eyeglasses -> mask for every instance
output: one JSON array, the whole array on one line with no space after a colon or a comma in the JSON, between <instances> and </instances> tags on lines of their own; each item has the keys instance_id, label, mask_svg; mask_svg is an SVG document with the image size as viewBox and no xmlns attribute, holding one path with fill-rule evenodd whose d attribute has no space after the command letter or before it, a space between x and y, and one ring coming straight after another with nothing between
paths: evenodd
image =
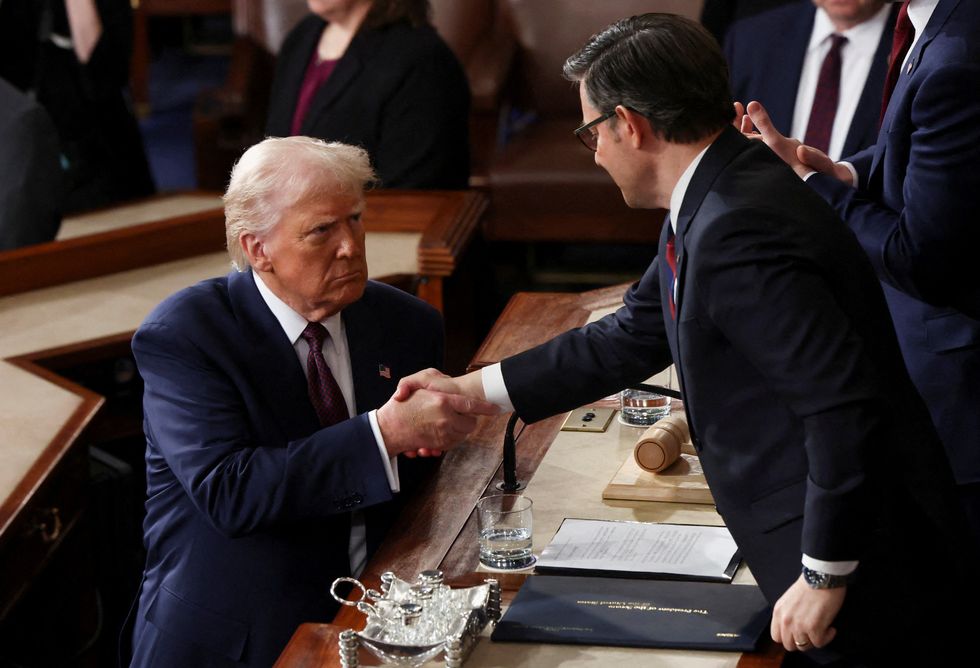
<instances>
[{"instance_id":1,"label":"eyeglasses","mask_svg":"<svg viewBox=\"0 0 980 668\"><path fill-rule=\"evenodd\" d=\"M598 134L592 128L614 116L616 113L615 109L604 114L574 130L575 136L589 149L594 152L597 150Z\"/></svg>"}]
</instances>

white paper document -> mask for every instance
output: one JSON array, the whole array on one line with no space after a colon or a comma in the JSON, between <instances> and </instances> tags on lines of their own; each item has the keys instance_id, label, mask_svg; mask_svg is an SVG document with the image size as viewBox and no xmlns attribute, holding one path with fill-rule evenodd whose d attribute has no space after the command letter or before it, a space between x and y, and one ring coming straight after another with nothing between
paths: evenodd
<instances>
[{"instance_id":1,"label":"white paper document","mask_svg":"<svg viewBox=\"0 0 980 668\"><path fill-rule=\"evenodd\" d=\"M599 574L603 572L703 580L730 581L738 562L735 543L726 527L578 519L564 520L553 540L543 551L535 567L541 571L585 571Z\"/></svg>"}]
</instances>

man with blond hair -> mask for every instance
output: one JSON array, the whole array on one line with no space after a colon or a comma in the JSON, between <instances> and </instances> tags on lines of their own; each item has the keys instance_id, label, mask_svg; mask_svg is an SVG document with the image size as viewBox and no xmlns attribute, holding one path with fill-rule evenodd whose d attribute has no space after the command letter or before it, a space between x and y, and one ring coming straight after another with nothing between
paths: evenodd
<instances>
[{"instance_id":1,"label":"man with blond hair","mask_svg":"<svg viewBox=\"0 0 980 668\"><path fill-rule=\"evenodd\" d=\"M133 633L133 666L271 666L300 622L329 621L338 607L328 592L335 577L358 575L392 519L396 495L412 476L399 454L428 455L453 447L475 427L474 412L495 412L487 403L432 391L418 393L407 403L389 401L400 377L442 362L443 338L440 314L416 298L367 279L363 228L364 188L375 177L363 149L302 137L266 140L248 150L234 168L225 197L228 246L235 268L228 276L207 280L169 297L151 313L133 338L133 349L145 386L144 399L147 473L146 564Z\"/></svg>"}]
</instances>

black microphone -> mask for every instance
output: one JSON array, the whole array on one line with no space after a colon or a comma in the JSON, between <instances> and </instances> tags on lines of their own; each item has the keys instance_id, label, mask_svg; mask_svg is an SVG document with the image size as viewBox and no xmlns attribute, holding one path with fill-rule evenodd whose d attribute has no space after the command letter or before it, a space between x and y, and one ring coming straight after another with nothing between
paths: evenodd
<instances>
[{"instance_id":1,"label":"black microphone","mask_svg":"<svg viewBox=\"0 0 980 668\"><path fill-rule=\"evenodd\" d=\"M514 434L514 429L519 418L518 414L514 412L509 419L505 431L503 443L503 474L504 478L503 482L497 484L497 488L505 492L515 492L523 488L524 484L517 479L516 466L516 442L517 438Z\"/></svg>"}]
</instances>

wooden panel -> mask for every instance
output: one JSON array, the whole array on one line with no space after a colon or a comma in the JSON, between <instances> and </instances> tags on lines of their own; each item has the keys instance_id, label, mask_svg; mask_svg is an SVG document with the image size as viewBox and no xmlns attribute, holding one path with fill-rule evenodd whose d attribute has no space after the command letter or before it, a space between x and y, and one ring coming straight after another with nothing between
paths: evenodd
<instances>
[{"instance_id":1,"label":"wooden panel","mask_svg":"<svg viewBox=\"0 0 980 668\"><path fill-rule=\"evenodd\" d=\"M15 249L0 253L0 296L9 295L166 262L222 250L225 244L223 210L215 209L161 221Z\"/></svg>"},{"instance_id":2,"label":"wooden panel","mask_svg":"<svg viewBox=\"0 0 980 668\"><path fill-rule=\"evenodd\" d=\"M486 366L545 342L562 332L580 326L586 322L591 312L620 304L628 284L623 284L599 289L579 294L555 293L519 293L510 300L471 362L469 370Z\"/></svg>"},{"instance_id":3,"label":"wooden panel","mask_svg":"<svg viewBox=\"0 0 980 668\"><path fill-rule=\"evenodd\" d=\"M0 296L4 296L205 254L222 251L225 247L224 213L220 206L207 210L157 221L0 252ZM442 303L441 282L435 279L450 276L456 269L461 256L472 239L487 204L486 195L473 191L370 191L366 195L368 204L364 225L368 232L414 232L423 235L416 252L420 278L431 280L422 297L441 310Z\"/></svg>"},{"instance_id":4,"label":"wooden panel","mask_svg":"<svg viewBox=\"0 0 980 668\"><path fill-rule=\"evenodd\" d=\"M27 357L8 360L13 364L82 397L82 401L10 494L0 500L0 620L8 613L74 527L84 506L88 472L86 451L76 446L79 437L91 422L104 402L103 398L37 365Z\"/></svg>"}]
</instances>

